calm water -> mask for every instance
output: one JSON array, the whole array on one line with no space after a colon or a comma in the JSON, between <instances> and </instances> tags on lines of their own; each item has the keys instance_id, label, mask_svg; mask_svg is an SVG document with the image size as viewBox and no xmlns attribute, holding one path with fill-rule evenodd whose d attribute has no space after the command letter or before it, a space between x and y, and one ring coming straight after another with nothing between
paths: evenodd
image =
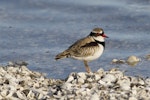
<instances>
[{"instance_id":1,"label":"calm water","mask_svg":"<svg viewBox=\"0 0 150 100\"><path fill-rule=\"evenodd\" d=\"M89 64L94 72L101 67L107 70L114 67L119 66L119 69L126 70L129 75L134 75L150 76L150 62L145 60L144 56L150 53L150 1L148 0L106 0L68 0L70 1L64 0L1 0L0 3L0 65L6 65L8 61L25 61L29 63L29 69L43 73L47 73L47 76L53 78L66 78L69 73L73 72L78 72L85 71L84 64L80 61L69 59L65 59L58 61L54 60L55 55L59 53L64 50L78 39L87 36L93 28L98 26L103 28L106 34L110 37L106 41L106 48L104 53L101 58L90 63ZM143 60L135 67L131 67L127 65L111 65L110 63L113 58L124 59L131 55L135 55L141 58Z\"/></svg>"}]
</instances>

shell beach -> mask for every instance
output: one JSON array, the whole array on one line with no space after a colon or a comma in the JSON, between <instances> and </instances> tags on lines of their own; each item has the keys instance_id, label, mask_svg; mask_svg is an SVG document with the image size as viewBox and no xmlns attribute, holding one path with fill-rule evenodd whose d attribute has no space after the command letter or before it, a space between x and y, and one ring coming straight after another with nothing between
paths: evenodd
<instances>
[{"instance_id":1,"label":"shell beach","mask_svg":"<svg viewBox=\"0 0 150 100\"><path fill-rule=\"evenodd\" d=\"M98 71L92 73L80 72L77 73L75 72L70 73L67 78L63 80L61 79L54 79L46 78L44 74L37 72L29 70L25 64L16 64L12 63L5 66L1 66L0 69L0 99L13 100L119 100L117 99L126 100L150 100L150 78L146 78L130 76L126 76L124 72L119 70L119 69L114 68L105 72L103 69L96 70Z\"/></svg>"}]
</instances>

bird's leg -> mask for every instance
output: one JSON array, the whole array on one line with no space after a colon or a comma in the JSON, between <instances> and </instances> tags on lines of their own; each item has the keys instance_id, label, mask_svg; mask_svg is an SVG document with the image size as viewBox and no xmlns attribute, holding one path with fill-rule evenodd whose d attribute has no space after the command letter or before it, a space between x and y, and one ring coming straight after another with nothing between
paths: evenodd
<instances>
[{"instance_id":1,"label":"bird's leg","mask_svg":"<svg viewBox=\"0 0 150 100\"><path fill-rule=\"evenodd\" d=\"M88 62L84 60L84 64L87 72L90 73L91 71L87 63Z\"/></svg>"}]
</instances>

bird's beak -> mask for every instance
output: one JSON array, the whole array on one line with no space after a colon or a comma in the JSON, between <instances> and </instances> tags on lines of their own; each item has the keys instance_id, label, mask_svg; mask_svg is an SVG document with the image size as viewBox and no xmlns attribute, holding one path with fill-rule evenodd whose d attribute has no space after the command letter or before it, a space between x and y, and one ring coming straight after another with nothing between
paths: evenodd
<instances>
[{"instance_id":1,"label":"bird's beak","mask_svg":"<svg viewBox=\"0 0 150 100\"><path fill-rule=\"evenodd\" d=\"M103 33L102 37L106 38L110 38L104 34Z\"/></svg>"}]
</instances>

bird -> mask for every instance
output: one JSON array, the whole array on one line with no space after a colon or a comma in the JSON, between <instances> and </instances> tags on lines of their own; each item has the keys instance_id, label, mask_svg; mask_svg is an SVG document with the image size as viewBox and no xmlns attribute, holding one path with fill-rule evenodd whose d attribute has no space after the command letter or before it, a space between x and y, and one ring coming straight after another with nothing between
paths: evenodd
<instances>
[{"instance_id":1,"label":"bird","mask_svg":"<svg viewBox=\"0 0 150 100\"><path fill-rule=\"evenodd\" d=\"M106 36L103 29L99 27L97 27L95 28L91 31L89 35L83 38L78 40L67 49L60 53L55 56L55 60L58 60L64 58L71 58L83 61L84 63L85 68L87 73L90 73L91 71L90 67L88 66L88 62L98 59L102 54L105 48L105 38L108 38L107 34Z\"/></svg>"}]
</instances>

